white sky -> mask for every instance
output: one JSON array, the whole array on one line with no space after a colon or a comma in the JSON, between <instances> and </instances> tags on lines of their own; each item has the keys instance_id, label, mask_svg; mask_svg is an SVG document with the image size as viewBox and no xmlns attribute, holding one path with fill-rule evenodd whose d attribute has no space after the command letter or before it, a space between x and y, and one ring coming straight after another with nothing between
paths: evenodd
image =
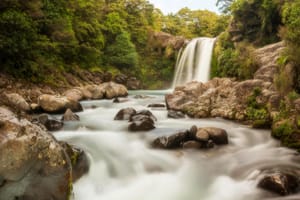
<instances>
[{"instance_id":1,"label":"white sky","mask_svg":"<svg viewBox=\"0 0 300 200\"><path fill-rule=\"evenodd\" d=\"M187 7L191 9L192 10L204 10L206 9L211 11L218 12L218 10L215 4L216 4L216 0L147 0L151 3L155 5L154 6L160 9L164 14L175 13L182 8Z\"/></svg>"}]
</instances>

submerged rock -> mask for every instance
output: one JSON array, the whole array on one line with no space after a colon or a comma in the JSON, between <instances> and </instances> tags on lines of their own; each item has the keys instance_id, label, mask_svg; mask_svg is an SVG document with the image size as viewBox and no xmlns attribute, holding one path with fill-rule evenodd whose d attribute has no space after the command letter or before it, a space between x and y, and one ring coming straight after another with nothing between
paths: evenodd
<instances>
[{"instance_id":1,"label":"submerged rock","mask_svg":"<svg viewBox=\"0 0 300 200\"><path fill-rule=\"evenodd\" d=\"M2 124L0 128L0 196L2 200L31 199L48 200L50 196L52 200L57 200L68 199L71 192L71 183L72 179L71 170L71 165L70 160L64 150L56 140L56 139L39 126L31 123L25 119L20 120L11 112L4 108L0 107L0 120Z\"/></svg>"},{"instance_id":2,"label":"submerged rock","mask_svg":"<svg viewBox=\"0 0 300 200\"><path fill-rule=\"evenodd\" d=\"M168 113L167 117L168 116L170 118L176 119L185 118L185 114L179 111L169 110Z\"/></svg>"}]
</instances>

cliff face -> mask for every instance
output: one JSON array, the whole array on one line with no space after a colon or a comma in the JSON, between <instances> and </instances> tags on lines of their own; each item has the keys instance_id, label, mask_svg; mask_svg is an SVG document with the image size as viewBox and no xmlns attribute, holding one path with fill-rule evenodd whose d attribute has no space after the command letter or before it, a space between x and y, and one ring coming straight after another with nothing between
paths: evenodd
<instances>
[{"instance_id":1,"label":"cliff face","mask_svg":"<svg viewBox=\"0 0 300 200\"><path fill-rule=\"evenodd\" d=\"M148 44L150 48L158 50L161 54L166 48L170 48L173 50L177 50L177 51L182 47L188 42L188 40L181 36L174 36L170 34L163 32L152 32L154 33L150 33Z\"/></svg>"},{"instance_id":2,"label":"cliff face","mask_svg":"<svg viewBox=\"0 0 300 200\"><path fill-rule=\"evenodd\" d=\"M255 50L254 57L258 65L258 69L255 73L253 79L238 82L233 79L225 78L215 78L206 83L192 82L176 88L172 94L166 95L166 102L169 109L182 111L192 117L198 118L211 117L220 117L228 119L235 120L253 125L255 127L272 127L273 136L282 140L285 145L289 146L292 142L296 148L300 148L299 129L299 125L300 113L297 106L300 101L297 95L290 95L286 96L278 89L278 85L288 83L281 83L278 79L282 70L286 72L288 81L293 82L293 67L289 64L281 66L278 61L285 47L284 42L279 42ZM285 132L285 126L288 126L288 133ZM288 135L289 141L287 144L286 135Z\"/></svg>"}]
</instances>

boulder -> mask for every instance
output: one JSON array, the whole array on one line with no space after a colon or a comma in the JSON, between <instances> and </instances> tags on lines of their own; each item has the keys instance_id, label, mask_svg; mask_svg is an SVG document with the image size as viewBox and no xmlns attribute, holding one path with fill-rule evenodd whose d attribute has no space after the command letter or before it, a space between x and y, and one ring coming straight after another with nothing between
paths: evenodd
<instances>
[{"instance_id":1,"label":"boulder","mask_svg":"<svg viewBox=\"0 0 300 200\"><path fill-rule=\"evenodd\" d=\"M87 99L100 99L104 98L105 90L101 87L97 85L88 85L83 88L82 88L84 96Z\"/></svg>"},{"instance_id":2,"label":"boulder","mask_svg":"<svg viewBox=\"0 0 300 200\"><path fill-rule=\"evenodd\" d=\"M200 130L199 128L194 136L194 138L196 141L203 142L208 142L208 141L210 137L209 132L207 130L200 128Z\"/></svg>"},{"instance_id":3,"label":"boulder","mask_svg":"<svg viewBox=\"0 0 300 200\"><path fill-rule=\"evenodd\" d=\"M118 112L114 118L114 120L129 120L132 115L136 114L136 110L132 108L126 108L122 109Z\"/></svg>"},{"instance_id":4,"label":"boulder","mask_svg":"<svg viewBox=\"0 0 300 200\"><path fill-rule=\"evenodd\" d=\"M1 184L0 191L0 196L2 200L29 199L49 200L49 196L53 200L57 200L68 199L72 189L72 169L69 157L67 155L56 139L39 126L32 123L25 119L19 119L11 112L4 108L0 107L0 119L1 123L0 130L0 180Z\"/></svg>"},{"instance_id":5,"label":"boulder","mask_svg":"<svg viewBox=\"0 0 300 200\"><path fill-rule=\"evenodd\" d=\"M128 95L128 92L125 86L123 85L112 82L107 82L100 85L98 86L100 87L102 91L104 91L103 97L108 99L112 99L116 97L124 97Z\"/></svg>"},{"instance_id":6,"label":"boulder","mask_svg":"<svg viewBox=\"0 0 300 200\"><path fill-rule=\"evenodd\" d=\"M128 77L129 76L127 76L123 74L119 74L114 77L114 82L118 83L119 84L126 85Z\"/></svg>"},{"instance_id":7,"label":"boulder","mask_svg":"<svg viewBox=\"0 0 300 200\"><path fill-rule=\"evenodd\" d=\"M207 127L202 129L205 130L209 135L209 139L210 139L216 144L221 145L228 144L228 136L227 132L223 129L219 128Z\"/></svg>"},{"instance_id":8,"label":"boulder","mask_svg":"<svg viewBox=\"0 0 300 200\"><path fill-rule=\"evenodd\" d=\"M260 181L259 180L258 187L271 192L274 193L284 196L295 193L298 191L300 185L299 178L296 176L291 174L279 172L278 172L264 176Z\"/></svg>"},{"instance_id":9,"label":"boulder","mask_svg":"<svg viewBox=\"0 0 300 200\"><path fill-rule=\"evenodd\" d=\"M22 96L16 93L9 93L11 94L3 93L5 94L1 95L3 97L0 97L4 103L6 105L12 108L13 109L20 111L28 112L32 109L31 108L30 106Z\"/></svg>"},{"instance_id":10,"label":"boulder","mask_svg":"<svg viewBox=\"0 0 300 200\"><path fill-rule=\"evenodd\" d=\"M79 121L80 119L80 118L77 114L73 113L71 109L67 109L63 116L62 117L62 121Z\"/></svg>"},{"instance_id":11,"label":"boulder","mask_svg":"<svg viewBox=\"0 0 300 200\"><path fill-rule=\"evenodd\" d=\"M48 131L57 131L63 128L63 122L61 122L61 121L54 118L46 114L42 114L37 117L37 120L39 123L44 125Z\"/></svg>"},{"instance_id":12,"label":"boulder","mask_svg":"<svg viewBox=\"0 0 300 200\"><path fill-rule=\"evenodd\" d=\"M82 90L81 92L81 89L77 88L72 88L74 89L70 89L65 92L64 93L63 95L67 97L70 100L75 101L79 101L85 98L84 97Z\"/></svg>"},{"instance_id":13,"label":"boulder","mask_svg":"<svg viewBox=\"0 0 300 200\"><path fill-rule=\"evenodd\" d=\"M139 120L131 121L133 122L129 124L128 130L131 131L147 131L151 130L155 128L153 120L150 117L146 116L144 117L143 118Z\"/></svg>"},{"instance_id":14,"label":"boulder","mask_svg":"<svg viewBox=\"0 0 300 200\"><path fill-rule=\"evenodd\" d=\"M38 104L42 109L44 111L48 113L56 113L63 114L68 108L75 112L80 111L84 110L83 109L81 105L78 101L73 101L67 98L68 97L58 96L45 94L38 97Z\"/></svg>"},{"instance_id":15,"label":"boulder","mask_svg":"<svg viewBox=\"0 0 300 200\"><path fill-rule=\"evenodd\" d=\"M139 111L138 111L133 115L130 117L130 121L134 121L133 120L132 118L136 115L145 115L151 118L153 122L154 121L157 121L157 118L152 114L153 113L148 110L141 110Z\"/></svg>"},{"instance_id":16,"label":"boulder","mask_svg":"<svg viewBox=\"0 0 300 200\"><path fill-rule=\"evenodd\" d=\"M172 149L177 148L181 148L184 142L185 142L190 140L190 136L188 132L186 131L182 132L179 132L172 135L168 137L167 148Z\"/></svg>"},{"instance_id":17,"label":"boulder","mask_svg":"<svg viewBox=\"0 0 300 200\"><path fill-rule=\"evenodd\" d=\"M185 114L179 111L169 110L167 116L170 118L176 119L185 118Z\"/></svg>"},{"instance_id":18,"label":"boulder","mask_svg":"<svg viewBox=\"0 0 300 200\"><path fill-rule=\"evenodd\" d=\"M65 150L71 161L72 169L72 181L75 182L85 174L87 174L89 170L90 164L87 154L81 149L73 145L71 145L65 142L60 142L61 145Z\"/></svg>"}]
</instances>

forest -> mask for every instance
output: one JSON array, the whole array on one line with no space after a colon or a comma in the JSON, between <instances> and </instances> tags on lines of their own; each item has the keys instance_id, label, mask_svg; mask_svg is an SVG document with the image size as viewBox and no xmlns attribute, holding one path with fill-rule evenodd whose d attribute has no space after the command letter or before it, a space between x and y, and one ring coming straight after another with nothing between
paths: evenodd
<instances>
[{"instance_id":1,"label":"forest","mask_svg":"<svg viewBox=\"0 0 300 200\"><path fill-rule=\"evenodd\" d=\"M91 71L110 72L114 74L123 73L129 75L135 75L139 79L146 83L146 87L162 87L164 82L170 82L172 78L177 52L169 48L162 52L153 50L149 41L151 34L158 32L164 32L179 36L183 36L188 39L201 36L215 37L225 30L229 17L224 15L220 16L212 12L199 10L193 11L187 8L183 8L177 13L164 16L161 11L145 0L37 0L2 0L0 4L0 49L1 71L11 74L18 78L24 78L33 82L45 82L49 84L55 84L57 79L65 79L60 74L64 71L76 74L76 69L83 69Z\"/></svg>"}]
</instances>

